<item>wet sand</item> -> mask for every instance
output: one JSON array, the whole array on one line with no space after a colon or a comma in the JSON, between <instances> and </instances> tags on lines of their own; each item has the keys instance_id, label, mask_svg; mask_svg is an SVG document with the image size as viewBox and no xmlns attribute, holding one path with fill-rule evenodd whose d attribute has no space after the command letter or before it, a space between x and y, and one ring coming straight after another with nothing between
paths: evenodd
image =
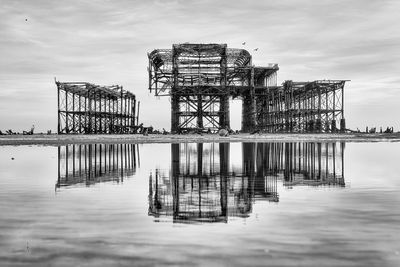
<instances>
[{"instance_id":1,"label":"wet sand","mask_svg":"<svg viewBox=\"0 0 400 267\"><path fill-rule=\"evenodd\" d=\"M0 146L5 145L50 145L55 146L59 145L72 144L117 143L162 143L215 142L296 142L300 141L317 142L343 141L350 142L400 142L400 133L386 134L367 134L363 133L343 134L287 134L281 133L279 134L241 134L231 135L227 137L222 137L216 134L205 134L171 135L151 134L147 136L138 134L132 135L48 135L41 134L29 135L4 135L0 136Z\"/></svg>"}]
</instances>

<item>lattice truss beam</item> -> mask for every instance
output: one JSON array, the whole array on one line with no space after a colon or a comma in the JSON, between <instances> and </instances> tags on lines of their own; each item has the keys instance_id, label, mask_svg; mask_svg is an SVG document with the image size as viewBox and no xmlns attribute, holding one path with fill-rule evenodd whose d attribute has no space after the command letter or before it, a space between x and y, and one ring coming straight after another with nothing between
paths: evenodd
<instances>
[{"instance_id":1,"label":"lattice truss beam","mask_svg":"<svg viewBox=\"0 0 400 267\"><path fill-rule=\"evenodd\" d=\"M242 86L249 87L252 83L252 71L255 85L267 85L271 86L276 85L276 73L279 68L277 64L270 64L266 67L255 67L251 65L251 55L245 49L240 49L226 48L226 45L204 45L185 44L181 45L174 45L174 49L157 49L148 54L149 60L149 90L157 96L169 96L173 88L181 92L191 88L199 90L199 86L212 88L224 93L227 91L219 86L226 85L230 91ZM173 61L173 52L175 48L177 60ZM188 46L194 46L193 49L185 48Z\"/></svg>"},{"instance_id":2,"label":"lattice truss beam","mask_svg":"<svg viewBox=\"0 0 400 267\"><path fill-rule=\"evenodd\" d=\"M134 133L137 120L135 115L136 105L136 96L128 91L124 90L122 86L115 85L111 86L101 86L88 83L64 82L56 82L58 94L58 134L70 134L81 133L85 134L116 133Z\"/></svg>"},{"instance_id":3,"label":"lattice truss beam","mask_svg":"<svg viewBox=\"0 0 400 267\"><path fill-rule=\"evenodd\" d=\"M220 117L224 114L220 107L222 102L224 101L224 97L208 95L181 95L178 96L179 106L178 117L179 115L179 123L178 128L183 130L187 130L196 128L200 129L205 128L214 131L218 130L220 123Z\"/></svg>"}]
</instances>

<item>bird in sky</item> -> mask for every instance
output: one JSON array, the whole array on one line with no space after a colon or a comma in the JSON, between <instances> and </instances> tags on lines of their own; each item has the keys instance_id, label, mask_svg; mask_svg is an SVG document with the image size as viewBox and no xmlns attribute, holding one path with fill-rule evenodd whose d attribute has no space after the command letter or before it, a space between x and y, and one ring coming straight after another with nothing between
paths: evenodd
<instances>
[{"instance_id":1,"label":"bird in sky","mask_svg":"<svg viewBox=\"0 0 400 267\"><path fill-rule=\"evenodd\" d=\"M26 18L25 21L28 21Z\"/></svg>"},{"instance_id":2,"label":"bird in sky","mask_svg":"<svg viewBox=\"0 0 400 267\"><path fill-rule=\"evenodd\" d=\"M243 42L242 45L245 45L246 43L247 42Z\"/></svg>"},{"instance_id":3,"label":"bird in sky","mask_svg":"<svg viewBox=\"0 0 400 267\"><path fill-rule=\"evenodd\" d=\"M258 48L255 48L254 51L258 51Z\"/></svg>"}]
</instances>

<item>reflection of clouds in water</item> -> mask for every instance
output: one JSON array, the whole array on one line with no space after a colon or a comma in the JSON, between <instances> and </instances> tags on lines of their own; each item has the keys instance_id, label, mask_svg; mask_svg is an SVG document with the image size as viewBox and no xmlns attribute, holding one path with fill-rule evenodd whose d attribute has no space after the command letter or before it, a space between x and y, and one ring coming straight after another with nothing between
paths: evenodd
<instances>
[{"instance_id":1,"label":"reflection of clouds in water","mask_svg":"<svg viewBox=\"0 0 400 267\"><path fill-rule=\"evenodd\" d=\"M293 186L303 185L314 186L344 186L344 143L241 143L241 154L237 153L239 149L230 150L231 143L199 143L197 144L171 144L171 164L169 172L158 169L150 173L149 190L149 215L156 217L167 216L172 217L174 222L215 222L220 221L227 222L228 217L249 217L252 211L252 205L257 201L263 200L275 202L279 202L279 195L277 191L277 181L282 180L283 184L289 188ZM233 165L229 162L232 158L236 159ZM237 158L241 158L240 163Z\"/></svg>"},{"instance_id":2,"label":"reflection of clouds in water","mask_svg":"<svg viewBox=\"0 0 400 267\"><path fill-rule=\"evenodd\" d=\"M157 218L148 215L149 175L150 170L154 181L156 167L160 170L160 176L170 177L168 168L171 163L171 144L140 144L141 165L132 178L124 179L124 184L109 182L95 186L64 189L59 193L53 193L57 175L57 147L47 146L5 146L0 148L0 207L2 216L0 222L0 258L4 266L11 266L17 262L21 265L32 265L32 259L44 266L65 261L67 254L69 262L78 265L85 261L98 265L105 260L112 265L132 265L132 260L142 265L214 265L228 261L234 265L260 265L261 261L275 266L290 265L397 266L400 259L398 255L399 236L395 234L400 231L399 188L399 142L362 143L346 142L346 189L295 185L291 190L283 185L283 172L278 172L279 203L270 203L257 199L252 202L252 210L249 218L228 217L229 223L176 224L166 223L153 223L154 219L172 222L172 217L164 216ZM230 143L229 171L236 165L235 174L242 174L242 143ZM31 254L25 253L28 240ZM255 151L266 145L257 144ZM336 146L339 156L340 146L337 142ZM336 165L341 161L337 155Z\"/></svg>"}]
</instances>

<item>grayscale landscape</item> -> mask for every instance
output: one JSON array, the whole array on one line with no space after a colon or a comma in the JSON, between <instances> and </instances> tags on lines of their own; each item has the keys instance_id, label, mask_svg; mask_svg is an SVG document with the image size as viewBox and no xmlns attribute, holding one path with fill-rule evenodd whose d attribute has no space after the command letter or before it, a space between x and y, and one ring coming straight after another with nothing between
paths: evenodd
<instances>
[{"instance_id":1,"label":"grayscale landscape","mask_svg":"<svg viewBox=\"0 0 400 267\"><path fill-rule=\"evenodd\" d=\"M398 18L400 3L394 0L282 1L173 0L129 1L56 1L0 0L0 266L380 266L400 266L400 80L400 24Z\"/></svg>"}]
</instances>

